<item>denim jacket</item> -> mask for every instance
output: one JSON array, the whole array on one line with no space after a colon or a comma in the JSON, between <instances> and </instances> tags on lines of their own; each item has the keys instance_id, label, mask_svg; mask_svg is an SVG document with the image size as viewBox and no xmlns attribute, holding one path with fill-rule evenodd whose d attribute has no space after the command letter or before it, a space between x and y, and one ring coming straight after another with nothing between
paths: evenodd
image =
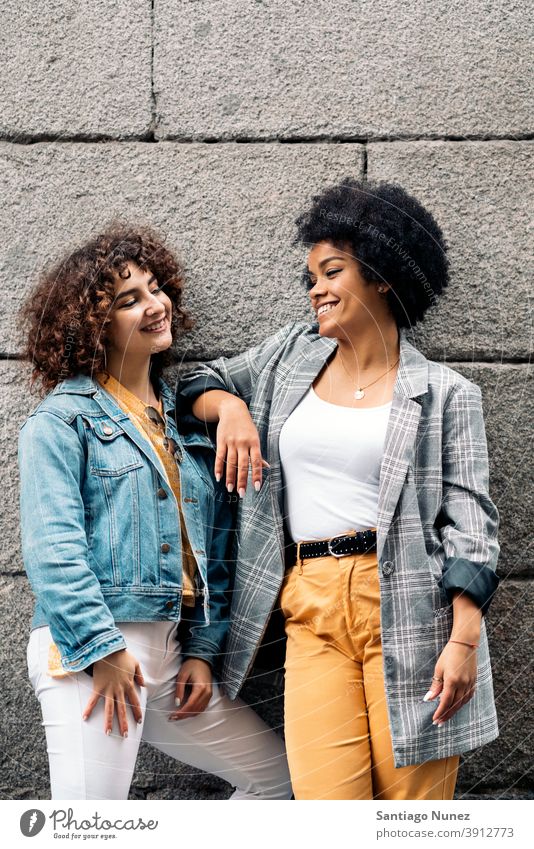
<instances>
[{"instance_id":1,"label":"denim jacket","mask_svg":"<svg viewBox=\"0 0 534 849\"><path fill-rule=\"evenodd\" d=\"M129 621L180 620L182 589L181 533L177 504L156 452L109 393L88 376L78 375L62 381L41 402L22 425L19 436L20 504L23 562L37 600L31 628L48 625L61 655L64 669L77 672L127 645L116 622ZM189 629L182 645L183 657L200 657L213 665L226 639L230 578L229 541L232 519L223 484L216 484L212 476L214 454L212 441L200 432L179 433L174 417L174 398L169 386L160 378L159 385L164 411L166 434L177 441L184 522L197 564L198 601L194 608L188 608Z\"/></svg>"}]
</instances>

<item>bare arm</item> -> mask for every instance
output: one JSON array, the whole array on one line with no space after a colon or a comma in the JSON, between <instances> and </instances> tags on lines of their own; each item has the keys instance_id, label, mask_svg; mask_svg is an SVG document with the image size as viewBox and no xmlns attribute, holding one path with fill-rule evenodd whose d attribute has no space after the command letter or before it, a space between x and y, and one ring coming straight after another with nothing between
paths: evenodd
<instances>
[{"instance_id":1,"label":"bare arm","mask_svg":"<svg viewBox=\"0 0 534 849\"><path fill-rule=\"evenodd\" d=\"M268 465L262 457L258 433L245 402L230 393L220 390L211 390L202 394L193 402L192 411L197 418L206 422L218 422L216 458L214 472L218 482L225 473L225 481L228 491L232 492L236 486L240 497L245 495L249 465L252 469L252 480L255 490L260 491L262 480L262 468Z\"/></svg>"},{"instance_id":2,"label":"bare arm","mask_svg":"<svg viewBox=\"0 0 534 849\"><path fill-rule=\"evenodd\" d=\"M222 478L224 472L227 486L230 492L236 487L241 496L245 495L249 463L252 467L252 478L255 489L259 491L262 481L262 467L269 466L261 456L260 444L256 428L248 412L247 406L252 400L264 370L272 367L282 353L287 357L289 351L297 350L302 334L309 328L306 322L293 322L259 344L236 356L229 358L223 357L208 363L199 363L183 370L178 383L176 398L176 411L177 417L191 413L199 419L207 423L219 422L217 433L217 453L215 474Z\"/></svg>"}]
</instances>

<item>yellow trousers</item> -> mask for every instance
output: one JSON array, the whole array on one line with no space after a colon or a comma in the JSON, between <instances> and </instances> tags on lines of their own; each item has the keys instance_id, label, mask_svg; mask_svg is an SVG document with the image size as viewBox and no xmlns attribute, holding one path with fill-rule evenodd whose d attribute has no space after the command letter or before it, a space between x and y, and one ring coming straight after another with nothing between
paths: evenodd
<instances>
[{"instance_id":1,"label":"yellow trousers","mask_svg":"<svg viewBox=\"0 0 534 849\"><path fill-rule=\"evenodd\" d=\"M285 722L286 744L294 796L300 800L321 799L444 800L453 798L459 760L459 756L398 768L394 766L383 676L380 619L380 591L376 553L336 558L332 556L300 560L285 576L279 600L286 619L287 643L285 697Z\"/></svg>"}]
</instances>

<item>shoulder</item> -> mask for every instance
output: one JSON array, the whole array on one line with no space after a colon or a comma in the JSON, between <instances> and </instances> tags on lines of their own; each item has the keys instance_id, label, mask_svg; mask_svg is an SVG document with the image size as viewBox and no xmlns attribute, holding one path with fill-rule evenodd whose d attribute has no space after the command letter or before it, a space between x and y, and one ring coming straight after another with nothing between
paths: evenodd
<instances>
[{"instance_id":1,"label":"shoulder","mask_svg":"<svg viewBox=\"0 0 534 849\"><path fill-rule=\"evenodd\" d=\"M303 346L312 344L321 338L319 332L319 326L317 322L311 322L297 321L285 325L281 332L283 333L288 340L300 341Z\"/></svg>"},{"instance_id":2,"label":"shoulder","mask_svg":"<svg viewBox=\"0 0 534 849\"><path fill-rule=\"evenodd\" d=\"M403 334L401 344L401 369L399 373L399 380L406 394L413 398L418 397L423 409L423 415L434 420L436 416L445 420L448 413L463 409L479 412L482 405L480 388L454 368L426 358L424 354L412 345Z\"/></svg>"},{"instance_id":3,"label":"shoulder","mask_svg":"<svg viewBox=\"0 0 534 849\"><path fill-rule=\"evenodd\" d=\"M447 402L457 397L472 398L481 398L481 391L478 385L467 378L455 369L438 362L428 360L428 374L429 388L439 392Z\"/></svg>"},{"instance_id":4,"label":"shoulder","mask_svg":"<svg viewBox=\"0 0 534 849\"><path fill-rule=\"evenodd\" d=\"M428 390L422 401L425 418L435 422L436 418L442 422L441 426L445 431L451 427L475 427L474 422L480 422L483 418L482 394L478 386L455 369L438 362L428 360Z\"/></svg>"},{"instance_id":5,"label":"shoulder","mask_svg":"<svg viewBox=\"0 0 534 849\"><path fill-rule=\"evenodd\" d=\"M80 414L89 414L98 412L98 405L92 396L99 390L97 384L88 377L75 376L64 380L46 395L31 411L21 427L27 425L31 420L33 424L46 424L53 427L54 420L72 425Z\"/></svg>"},{"instance_id":6,"label":"shoulder","mask_svg":"<svg viewBox=\"0 0 534 849\"><path fill-rule=\"evenodd\" d=\"M318 325L307 322L300 321L287 324L265 341L267 347L267 351L271 356L274 361L285 361L292 360L304 352L319 341L321 337L318 332Z\"/></svg>"}]
</instances>

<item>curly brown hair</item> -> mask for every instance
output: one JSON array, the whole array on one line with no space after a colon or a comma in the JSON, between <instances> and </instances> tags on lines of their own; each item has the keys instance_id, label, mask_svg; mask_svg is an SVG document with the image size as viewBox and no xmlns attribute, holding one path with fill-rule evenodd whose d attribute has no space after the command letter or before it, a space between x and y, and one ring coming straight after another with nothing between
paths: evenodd
<instances>
[{"instance_id":1,"label":"curly brown hair","mask_svg":"<svg viewBox=\"0 0 534 849\"><path fill-rule=\"evenodd\" d=\"M114 222L101 233L43 272L36 286L25 301L19 313L19 324L26 342L21 356L32 363L31 387L40 379L43 392L48 392L62 380L77 374L92 375L105 370L105 345L108 340L106 330L111 321L110 310L115 294L113 274L123 276L128 262L134 262L143 270L150 270L173 303L171 330L173 339L193 326L193 321L182 305L184 270L178 259L151 228L134 226L123 222ZM173 360L172 348L152 355L150 373L153 383Z\"/></svg>"}]
</instances>

